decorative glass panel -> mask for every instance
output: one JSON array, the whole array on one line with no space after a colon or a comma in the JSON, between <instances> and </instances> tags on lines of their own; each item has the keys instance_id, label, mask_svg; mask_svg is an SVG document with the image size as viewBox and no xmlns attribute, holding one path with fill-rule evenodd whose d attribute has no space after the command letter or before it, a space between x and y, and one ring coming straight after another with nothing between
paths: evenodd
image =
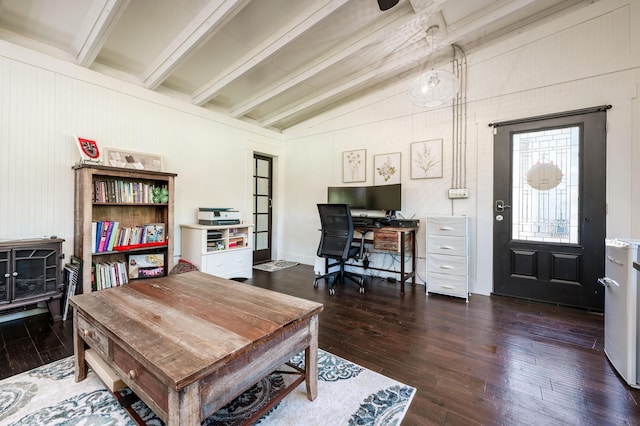
<instances>
[{"instance_id":1,"label":"decorative glass panel","mask_svg":"<svg viewBox=\"0 0 640 426\"><path fill-rule=\"evenodd\" d=\"M32 259L23 259L15 261L17 275L15 279L14 299L22 299L37 296L45 293L44 261L40 258L34 258Z\"/></svg>"},{"instance_id":2,"label":"decorative glass panel","mask_svg":"<svg viewBox=\"0 0 640 426\"><path fill-rule=\"evenodd\" d=\"M268 231L268 215L257 215L256 220L256 232Z\"/></svg>"},{"instance_id":3,"label":"decorative glass panel","mask_svg":"<svg viewBox=\"0 0 640 426\"><path fill-rule=\"evenodd\" d=\"M256 213L267 213L269 212L268 208L269 204L269 197L267 196L257 196L256 199Z\"/></svg>"},{"instance_id":4,"label":"decorative glass panel","mask_svg":"<svg viewBox=\"0 0 640 426\"><path fill-rule=\"evenodd\" d=\"M256 195L269 195L269 179L263 178L256 178Z\"/></svg>"},{"instance_id":5,"label":"decorative glass panel","mask_svg":"<svg viewBox=\"0 0 640 426\"><path fill-rule=\"evenodd\" d=\"M515 134L512 137L513 151L512 223L512 239L540 242L570 243L575 244L579 243L579 202L578 197L580 165L579 161L580 151L580 129L578 126Z\"/></svg>"},{"instance_id":6,"label":"decorative glass panel","mask_svg":"<svg viewBox=\"0 0 640 426\"><path fill-rule=\"evenodd\" d=\"M255 248L256 250L267 249L268 247L268 234L267 232L263 232L261 233L256 233L255 244Z\"/></svg>"},{"instance_id":7,"label":"decorative glass panel","mask_svg":"<svg viewBox=\"0 0 640 426\"><path fill-rule=\"evenodd\" d=\"M259 177L269 178L269 162L265 160L258 159L256 162L256 170L255 175Z\"/></svg>"}]
</instances>

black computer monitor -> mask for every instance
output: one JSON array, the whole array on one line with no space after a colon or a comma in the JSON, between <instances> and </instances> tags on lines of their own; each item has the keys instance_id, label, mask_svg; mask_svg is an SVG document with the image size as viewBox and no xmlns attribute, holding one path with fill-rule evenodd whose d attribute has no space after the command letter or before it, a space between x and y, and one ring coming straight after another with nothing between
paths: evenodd
<instances>
[{"instance_id":1,"label":"black computer monitor","mask_svg":"<svg viewBox=\"0 0 640 426\"><path fill-rule=\"evenodd\" d=\"M391 185L370 186L366 188L366 210L372 210L398 211L402 210L401 197L401 184L393 184Z\"/></svg>"},{"instance_id":2,"label":"black computer monitor","mask_svg":"<svg viewBox=\"0 0 640 426\"><path fill-rule=\"evenodd\" d=\"M367 194L366 187L328 187L328 203L333 204L348 204L351 209L365 209L366 207Z\"/></svg>"}]
</instances>

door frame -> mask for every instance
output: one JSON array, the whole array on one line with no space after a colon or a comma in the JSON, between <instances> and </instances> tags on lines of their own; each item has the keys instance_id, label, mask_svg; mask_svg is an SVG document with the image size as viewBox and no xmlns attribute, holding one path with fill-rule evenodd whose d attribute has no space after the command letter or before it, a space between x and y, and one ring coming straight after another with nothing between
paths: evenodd
<instances>
[{"instance_id":1,"label":"door frame","mask_svg":"<svg viewBox=\"0 0 640 426\"><path fill-rule=\"evenodd\" d=\"M252 213L254 225L253 234L253 240L254 244L253 251L253 264L266 262L272 260L273 252L273 210L274 178L273 174L274 166L274 157L254 152L252 156ZM258 233L257 194L257 178L256 174L257 168L256 164L258 160L268 161L269 165L268 177L269 181L268 188L268 202L267 225L267 248L262 250L257 250Z\"/></svg>"}]
</instances>

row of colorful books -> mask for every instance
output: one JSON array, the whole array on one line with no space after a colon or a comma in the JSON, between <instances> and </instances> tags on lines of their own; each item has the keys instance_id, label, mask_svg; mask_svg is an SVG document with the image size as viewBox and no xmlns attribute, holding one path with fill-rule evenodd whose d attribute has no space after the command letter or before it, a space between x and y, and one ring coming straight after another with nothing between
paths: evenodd
<instances>
[{"instance_id":1,"label":"row of colorful books","mask_svg":"<svg viewBox=\"0 0 640 426\"><path fill-rule=\"evenodd\" d=\"M95 180L94 202L103 203L153 203L153 192L156 186L147 183L141 182L117 180Z\"/></svg>"},{"instance_id":2,"label":"row of colorful books","mask_svg":"<svg viewBox=\"0 0 640 426\"><path fill-rule=\"evenodd\" d=\"M119 262L98 263L94 264L93 279L92 287L96 290L102 290L108 288L120 286L128 283L127 264L123 261L117 261Z\"/></svg>"},{"instance_id":3,"label":"row of colorful books","mask_svg":"<svg viewBox=\"0 0 640 426\"><path fill-rule=\"evenodd\" d=\"M133 227L121 227L118 221L98 221L92 223L92 253L99 253L112 251L124 247L145 244L156 244L165 242L165 227L163 223L146 224Z\"/></svg>"}]
</instances>

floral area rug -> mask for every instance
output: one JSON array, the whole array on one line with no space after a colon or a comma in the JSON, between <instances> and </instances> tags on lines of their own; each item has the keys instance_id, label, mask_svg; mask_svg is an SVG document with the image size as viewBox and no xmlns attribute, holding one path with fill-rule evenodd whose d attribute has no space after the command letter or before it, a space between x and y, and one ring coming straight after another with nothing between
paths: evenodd
<instances>
[{"instance_id":1,"label":"floral area rug","mask_svg":"<svg viewBox=\"0 0 640 426\"><path fill-rule=\"evenodd\" d=\"M291 425L400 425L415 393L415 389L338 357L328 352L319 350L318 371L318 397L312 402L307 399L305 383L301 384L255 424L272 426ZM0 425L24 425L36 426L44 425L135 425L127 413L91 370L87 378L79 383L75 383L73 356L0 381ZM275 373L262 380L226 406L203 421L203 425L239 425L268 401L270 396L282 389L288 379L286 374ZM140 401L132 406L148 426L165 424ZM291 363L300 367L304 366L304 352L291 359ZM129 390L125 388L122 392L126 394Z\"/></svg>"},{"instance_id":2,"label":"floral area rug","mask_svg":"<svg viewBox=\"0 0 640 426\"><path fill-rule=\"evenodd\" d=\"M299 264L298 262L287 261L283 260L278 260L276 261L272 261L255 265L252 267L255 269L264 271L273 272L290 267L295 266Z\"/></svg>"}]
</instances>

